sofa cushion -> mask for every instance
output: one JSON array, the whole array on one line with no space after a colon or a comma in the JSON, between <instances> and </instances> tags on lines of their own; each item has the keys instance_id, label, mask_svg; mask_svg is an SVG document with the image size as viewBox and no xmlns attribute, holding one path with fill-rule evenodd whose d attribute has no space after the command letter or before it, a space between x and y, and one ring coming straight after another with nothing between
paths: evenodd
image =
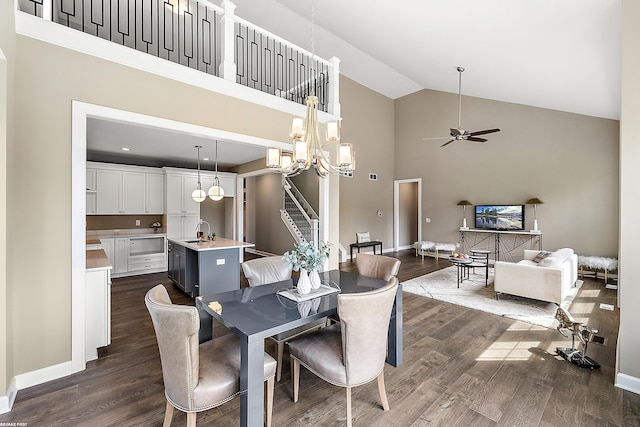
<instances>
[{"instance_id":1,"label":"sofa cushion","mask_svg":"<svg viewBox=\"0 0 640 427\"><path fill-rule=\"evenodd\" d=\"M538 263L534 261L530 260L522 260L517 263L519 265L536 266L538 265Z\"/></svg>"},{"instance_id":2,"label":"sofa cushion","mask_svg":"<svg viewBox=\"0 0 640 427\"><path fill-rule=\"evenodd\" d=\"M569 248L563 248L559 249L540 261L537 266L546 267L560 267L565 261L567 259L574 253L573 249Z\"/></svg>"}]
</instances>

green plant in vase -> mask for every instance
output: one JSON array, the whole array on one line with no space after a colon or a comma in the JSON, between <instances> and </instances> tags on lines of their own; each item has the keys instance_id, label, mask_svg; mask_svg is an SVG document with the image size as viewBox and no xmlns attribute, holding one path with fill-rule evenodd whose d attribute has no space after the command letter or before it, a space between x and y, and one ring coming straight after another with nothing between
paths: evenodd
<instances>
[{"instance_id":1,"label":"green plant in vase","mask_svg":"<svg viewBox=\"0 0 640 427\"><path fill-rule=\"evenodd\" d=\"M288 251L283 255L286 263L292 267L294 271L300 271L300 276L297 287L299 293L304 294L309 293L311 289L316 289L320 287L320 279L318 271L327 260L330 253L330 243L319 240L317 247L312 242L303 241L296 244L294 250Z\"/></svg>"}]
</instances>

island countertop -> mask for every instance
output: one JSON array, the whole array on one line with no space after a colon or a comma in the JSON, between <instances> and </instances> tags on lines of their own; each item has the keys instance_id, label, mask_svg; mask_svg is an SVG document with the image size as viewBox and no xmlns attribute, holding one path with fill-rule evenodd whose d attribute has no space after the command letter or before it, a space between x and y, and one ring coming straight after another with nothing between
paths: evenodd
<instances>
[{"instance_id":1,"label":"island countertop","mask_svg":"<svg viewBox=\"0 0 640 427\"><path fill-rule=\"evenodd\" d=\"M219 237L214 240L202 240L198 241L195 239L168 239L168 241L195 251L205 251L229 249L238 248L253 247L256 245L254 244Z\"/></svg>"}]
</instances>

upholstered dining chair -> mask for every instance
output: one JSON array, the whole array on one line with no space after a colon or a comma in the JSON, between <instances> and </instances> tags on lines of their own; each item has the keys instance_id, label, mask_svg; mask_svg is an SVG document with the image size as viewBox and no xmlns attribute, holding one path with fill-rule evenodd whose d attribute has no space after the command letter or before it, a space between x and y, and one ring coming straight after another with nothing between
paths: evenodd
<instances>
[{"instance_id":1,"label":"upholstered dining chair","mask_svg":"<svg viewBox=\"0 0 640 427\"><path fill-rule=\"evenodd\" d=\"M356 266L359 274L364 276L371 277L387 281L392 277L397 276L400 267L401 261L395 258L381 255L363 254L358 254L356 258Z\"/></svg>"},{"instance_id":2,"label":"upholstered dining chair","mask_svg":"<svg viewBox=\"0 0 640 427\"><path fill-rule=\"evenodd\" d=\"M389 410L384 381L384 368L387 346L387 334L393 305L399 281L393 276L382 288L362 293L338 295L338 312L341 322L325 328L315 333L288 343L291 358L292 392L294 402L298 402L300 369L301 364L319 377L334 385L346 388L346 414L347 426L352 426L351 411L351 387L365 384L377 378L380 397L384 411Z\"/></svg>"},{"instance_id":3,"label":"upholstered dining chair","mask_svg":"<svg viewBox=\"0 0 640 427\"><path fill-rule=\"evenodd\" d=\"M286 264L283 256L269 256L245 261L242 264L243 271L250 287L253 287L269 283L272 283L290 279L292 274L292 268Z\"/></svg>"},{"instance_id":4,"label":"upholstered dining chair","mask_svg":"<svg viewBox=\"0 0 640 427\"><path fill-rule=\"evenodd\" d=\"M173 304L164 286L160 284L148 291L145 297L145 303L150 313L156 334L160 355L167 402L163 427L170 427L174 408L187 413L187 426L196 426L196 413L222 405L240 393L240 344L236 335L228 334L202 344L198 344L199 318L196 307ZM266 383L266 425L271 426L276 361L265 352L264 361L264 376Z\"/></svg>"},{"instance_id":5,"label":"upholstered dining chair","mask_svg":"<svg viewBox=\"0 0 640 427\"><path fill-rule=\"evenodd\" d=\"M272 256L268 257L258 258L243 262L242 266L244 274L248 281L250 287L258 286L285 280L290 279L292 274L292 269L287 266L282 256ZM285 343L298 337L326 326L327 319L323 318L306 325L269 337L277 344L277 362L276 381L280 381L282 373L282 363Z\"/></svg>"}]
</instances>

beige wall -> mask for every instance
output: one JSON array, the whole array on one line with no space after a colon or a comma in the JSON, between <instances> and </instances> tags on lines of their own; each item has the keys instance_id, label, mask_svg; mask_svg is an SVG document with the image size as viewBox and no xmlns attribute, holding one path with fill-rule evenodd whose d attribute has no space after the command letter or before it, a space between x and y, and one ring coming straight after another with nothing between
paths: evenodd
<instances>
[{"instance_id":1,"label":"beige wall","mask_svg":"<svg viewBox=\"0 0 640 427\"><path fill-rule=\"evenodd\" d=\"M355 242L355 233L369 231L372 239L382 240L384 249L393 247L393 193L394 171L394 104L392 100L364 87L343 76L340 81L340 96L342 116L342 141L352 143L356 152L356 170L352 178L340 177L340 223L339 241L348 250L349 244ZM368 173L377 173L378 181L369 181ZM377 210L382 211L382 217L377 216Z\"/></svg>"},{"instance_id":2,"label":"beige wall","mask_svg":"<svg viewBox=\"0 0 640 427\"><path fill-rule=\"evenodd\" d=\"M396 100L395 120L395 179L423 178L422 216L432 218L430 223L423 223L423 240L456 243L462 214L457 203L464 198L474 204L521 204L535 196L545 202L536 209L545 249L572 247L580 254L618 257L618 175L619 159L618 144L619 122L539 108L462 96L462 126L472 131L498 127L502 132L487 135L488 143L480 144L458 141L441 148L446 139L423 141L424 137L447 136L450 127L457 125L457 94L424 90ZM526 206L526 230L533 227L533 208Z\"/></svg>"},{"instance_id":3,"label":"beige wall","mask_svg":"<svg viewBox=\"0 0 640 427\"><path fill-rule=\"evenodd\" d=\"M285 226L280 217L280 209L282 209L282 175L273 173L269 173L248 179L254 182L247 190L251 189L251 194L248 198L247 211L253 211L252 217L256 218L254 228L255 236L254 240L249 240L249 235L247 236L248 240L256 245L255 249L275 254L281 254L292 249L295 243L294 239ZM252 201L251 205L248 200Z\"/></svg>"},{"instance_id":4,"label":"beige wall","mask_svg":"<svg viewBox=\"0 0 640 427\"><path fill-rule=\"evenodd\" d=\"M284 129L288 129L290 116L282 113L98 59L24 37L18 36L15 87L15 123L25 124L16 129L15 139L9 141L9 172L15 184L11 186L7 214L14 227L37 224L42 233L39 245L34 246L22 233L9 237L8 243L12 249L7 258L10 304L14 311L9 322L9 335L14 337L7 345L13 359L12 376L70 360L71 342L71 222L71 101L75 100L272 139L281 139ZM32 188L38 188L39 198L32 197ZM43 205L56 208L44 210Z\"/></svg>"},{"instance_id":5,"label":"beige wall","mask_svg":"<svg viewBox=\"0 0 640 427\"><path fill-rule=\"evenodd\" d=\"M640 210L640 193L637 186L640 181L640 171L638 164L640 157L640 137L638 130L640 111L640 5L637 1L623 0L622 47L622 99L620 151L620 257L619 282L620 326L618 346L618 372L633 377L640 382L640 364L637 359L640 352L640 336L637 325L640 324L640 311L638 307L640 300L640 287L637 280L638 270L635 264L640 257L640 247L637 240L640 235L640 222L637 217Z\"/></svg>"}]
</instances>

